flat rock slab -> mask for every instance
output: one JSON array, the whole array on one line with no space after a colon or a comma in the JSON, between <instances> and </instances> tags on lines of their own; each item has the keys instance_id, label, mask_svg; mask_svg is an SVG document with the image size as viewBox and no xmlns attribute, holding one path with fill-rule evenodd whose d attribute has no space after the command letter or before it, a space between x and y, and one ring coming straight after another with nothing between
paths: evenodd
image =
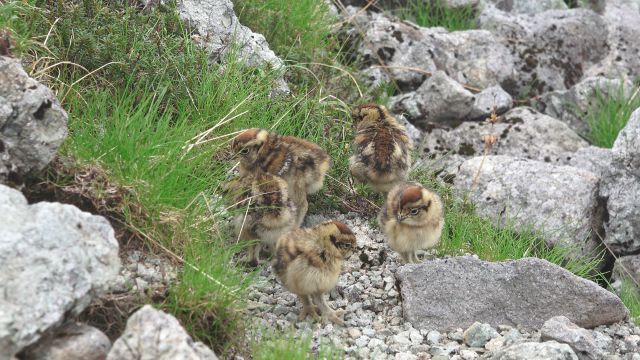
<instances>
[{"instance_id":1,"label":"flat rock slab","mask_svg":"<svg viewBox=\"0 0 640 360\"><path fill-rule=\"evenodd\" d=\"M521 326L527 329L539 329L549 317L565 316L577 325L587 328L619 322L628 318L628 311L617 296L592 282L577 276L564 269L545 260L530 258L497 263L487 262L470 257L454 257L429 261L419 264L412 264L401 267L395 275L399 281L402 299L403 317L416 328L443 331L459 328L465 328L476 322L487 323L494 327L500 325Z\"/></svg>"},{"instance_id":2,"label":"flat rock slab","mask_svg":"<svg viewBox=\"0 0 640 360\"><path fill-rule=\"evenodd\" d=\"M518 107L509 111L500 117L500 121L492 127L486 122L464 122L454 129L445 129L437 128L425 134L419 145L422 149L422 156L430 158L438 158L455 154L469 158L483 154L485 146L483 137L487 134L493 134L496 138L496 142L490 150L489 155L505 155L530 159L560 165L567 164L577 150L588 146L587 142L581 138L564 123L527 107Z\"/></svg>"}]
</instances>

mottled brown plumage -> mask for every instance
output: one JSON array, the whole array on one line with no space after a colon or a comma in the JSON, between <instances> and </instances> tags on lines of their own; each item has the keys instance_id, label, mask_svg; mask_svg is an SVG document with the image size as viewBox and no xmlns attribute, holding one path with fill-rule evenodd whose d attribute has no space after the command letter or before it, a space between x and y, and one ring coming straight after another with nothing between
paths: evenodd
<instances>
[{"instance_id":1,"label":"mottled brown plumage","mask_svg":"<svg viewBox=\"0 0 640 360\"><path fill-rule=\"evenodd\" d=\"M284 136L262 129L247 129L237 136L232 143L232 150L240 155L240 175L260 171L270 173L281 177L287 181L290 196L297 208L296 227L301 224L307 211L308 205L306 195L317 192L322 188L325 175L330 166L331 162L328 154L317 145L302 139L290 136Z\"/></svg>"},{"instance_id":2,"label":"mottled brown plumage","mask_svg":"<svg viewBox=\"0 0 640 360\"><path fill-rule=\"evenodd\" d=\"M335 287L340 273L343 260L349 257L356 245L356 238L350 229L343 223L333 220L322 223L311 228L293 230L283 235L277 242L275 255L272 266L275 273L285 287L300 298L303 308L299 316L299 321L310 315L317 319L316 307L322 317L337 324L343 324L340 314L329 307L323 295L329 292Z\"/></svg>"},{"instance_id":3,"label":"mottled brown plumage","mask_svg":"<svg viewBox=\"0 0 640 360\"><path fill-rule=\"evenodd\" d=\"M350 174L359 182L367 184L376 191L387 192L396 184L405 180L410 166L410 152L412 144L404 126L399 123L388 111L383 105L365 104L357 107L351 112L356 128L356 133L353 143L353 154L350 158Z\"/></svg>"},{"instance_id":4,"label":"mottled brown plumage","mask_svg":"<svg viewBox=\"0 0 640 360\"><path fill-rule=\"evenodd\" d=\"M444 222L442 201L438 195L426 189L418 183L404 183L396 186L388 193L386 201L378 215L378 220L380 227L386 235L387 242L392 249L400 254L405 263L415 263L419 262L416 254L416 250L434 248L439 242Z\"/></svg>"},{"instance_id":5,"label":"mottled brown plumage","mask_svg":"<svg viewBox=\"0 0 640 360\"><path fill-rule=\"evenodd\" d=\"M273 252L277 239L283 234L295 227L295 206L289 197L287 183L280 177L266 173L256 173L237 177L224 185L224 188L229 195L236 213L233 220L235 232L239 239L244 241L253 240L261 240L249 250L248 260L253 263L259 263L260 250L264 247Z\"/></svg>"}]
</instances>

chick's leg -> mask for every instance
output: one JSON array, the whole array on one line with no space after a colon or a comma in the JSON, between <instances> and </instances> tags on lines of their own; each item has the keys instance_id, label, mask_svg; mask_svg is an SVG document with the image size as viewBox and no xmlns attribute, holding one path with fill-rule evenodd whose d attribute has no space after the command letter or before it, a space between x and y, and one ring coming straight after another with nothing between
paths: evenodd
<instances>
[{"instance_id":1,"label":"chick's leg","mask_svg":"<svg viewBox=\"0 0 640 360\"><path fill-rule=\"evenodd\" d=\"M413 263L420 263L420 261L417 255L416 251L413 251L408 254L410 254L409 256L412 264Z\"/></svg>"},{"instance_id":2,"label":"chick's leg","mask_svg":"<svg viewBox=\"0 0 640 360\"><path fill-rule=\"evenodd\" d=\"M411 263L411 259L410 254L409 252L402 252L400 253L399 253L402 259L402 261L404 264Z\"/></svg>"},{"instance_id":3,"label":"chick's leg","mask_svg":"<svg viewBox=\"0 0 640 360\"><path fill-rule=\"evenodd\" d=\"M344 325L344 321L341 317L345 313L342 311L335 311L329 307L324 298L323 294L314 294L312 297L315 304L319 307L320 313L322 316L323 320L326 319L338 325Z\"/></svg>"},{"instance_id":4,"label":"chick's leg","mask_svg":"<svg viewBox=\"0 0 640 360\"><path fill-rule=\"evenodd\" d=\"M300 227L303 222L307 212L308 208L308 202L306 196L306 194L302 194L297 197L295 204L296 203L297 208L296 217L295 227Z\"/></svg>"},{"instance_id":5,"label":"chick's leg","mask_svg":"<svg viewBox=\"0 0 640 360\"><path fill-rule=\"evenodd\" d=\"M310 315L313 319L318 320L319 320L319 316L316 309L312 303L311 304L311 300L310 296L306 295L299 295L300 300L303 306L303 307L298 317L298 321L302 321L307 318L306 317Z\"/></svg>"},{"instance_id":6,"label":"chick's leg","mask_svg":"<svg viewBox=\"0 0 640 360\"><path fill-rule=\"evenodd\" d=\"M246 264L248 264L251 266L256 266L260 265L261 261L260 261L259 257L261 250L261 245L262 244L258 243L254 245L252 245L249 249L248 247L248 252L245 259Z\"/></svg>"}]
</instances>

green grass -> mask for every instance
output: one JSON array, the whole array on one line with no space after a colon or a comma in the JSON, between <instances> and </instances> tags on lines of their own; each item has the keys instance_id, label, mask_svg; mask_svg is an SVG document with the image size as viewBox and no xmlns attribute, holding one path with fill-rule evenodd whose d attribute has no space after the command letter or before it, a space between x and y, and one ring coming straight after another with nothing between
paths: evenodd
<instances>
[{"instance_id":1,"label":"green grass","mask_svg":"<svg viewBox=\"0 0 640 360\"><path fill-rule=\"evenodd\" d=\"M243 327L236 315L243 306L242 295L246 282L238 282L243 269L237 269L228 261L238 248L227 246L233 238L218 225L225 221L210 200L233 165L226 148L232 134L240 129L254 126L268 128L275 124L275 131L311 138L345 159L345 140L341 123L330 124L321 119L333 110L317 101L316 95L275 101L269 98L271 79L238 63L227 63L224 73L213 70L204 73L198 86L190 89L191 96L177 100L174 108L163 108L166 91L151 85L147 88L132 84L120 91L88 90L81 97L72 97L68 102L71 136L64 146L65 153L87 161L98 159L115 180L134 189L134 201L142 203L147 210L148 218L131 217L126 219L165 247L177 253L204 272L185 271L178 284L171 292L170 303L166 306L199 338L223 354L239 337L233 329ZM240 116L214 130L198 145L191 139L236 114ZM233 290L233 294L223 290L225 286ZM339 176L335 167L332 175ZM212 263L220 266L211 269ZM335 166L344 166L340 161Z\"/></svg>"},{"instance_id":2,"label":"green grass","mask_svg":"<svg viewBox=\"0 0 640 360\"><path fill-rule=\"evenodd\" d=\"M234 0L235 9L242 24L246 25L254 31L263 34L267 40L271 49L283 59L295 62L306 62L313 61L326 56L331 51L332 41L330 34L330 27L333 20L327 10L327 5L323 1L311 0L299 0L295 1L283 0Z\"/></svg>"},{"instance_id":3,"label":"green grass","mask_svg":"<svg viewBox=\"0 0 640 360\"><path fill-rule=\"evenodd\" d=\"M402 8L397 11L397 15L403 19L415 22L417 25L425 27L443 27L450 31L466 30L477 28L476 15L476 9L472 6L467 6L456 8L450 8L443 5L442 0L410 0L406 2L406 7Z\"/></svg>"},{"instance_id":4,"label":"green grass","mask_svg":"<svg viewBox=\"0 0 640 360\"><path fill-rule=\"evenodd\" d=\"M311 351L312 343L312 337L309 335L295 335L293 328L289 333L281 334L269 329L260 329L260 341L255 341L251 344L252 352L252 359L257 360L303 359L324 359L322 360L343 359L342 352L330 345L322 344L316 352Z\"/></svg>"},{"instance_id":5,"label":"green grass","mask_svg":"<svg viewBox=\"0 0 640 360\"><path fill-rule=\"evenodd\" d=\"M187 98L190 87L197 86L202 68L207 59L206 53L195 48L175 10L174 5L162 5L144 14L126 1L103 1L91 0L61 1L25 0L20 1L9 1L0 8L0 28L9 28L14 42L14 55L31 61L31 73L57 90L59 98L64 99L69 91L81 96L81 90L89 87L101 89L108 88L117 89L135 81L136 86L147 87L153 86L157 92L166 87L169 99Z\"/></svg>"},{"instance_id":6,"label":"green grass","mask_svg":"<svg viewBox=\"0 0 640 360\"><path fill-rule=\"evenodd\" d=\"M594 98L594 105L586 115L586 120L589 126L589 131L588 138L593 145L606 148L611 148L617 137L619 132L626 124L632 112L636 109L640 107L640 95L636 89L629 97L625 96L626 91L622 86L615 91L610 91L606 94L600 90L596 90Z\"/></svg>"},{"instance_id":7,"label":"green grass","mask_svg":"<svg viewBox=\"0 0 640 360\"><path fill-rule=\"evenodd\" d=\"M622 282L620 289L619 296L622 301L629 310L631 318L636 325L640 326L640 288L635 284L630 281L625 279Z\"/></svg>"}]
</instances>

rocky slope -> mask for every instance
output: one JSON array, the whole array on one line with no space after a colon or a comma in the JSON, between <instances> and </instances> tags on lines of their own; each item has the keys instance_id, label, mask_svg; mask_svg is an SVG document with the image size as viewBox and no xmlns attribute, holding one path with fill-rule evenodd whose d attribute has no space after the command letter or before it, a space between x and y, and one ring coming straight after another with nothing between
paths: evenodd
<instances>
[{"instance_id":1,"label":"rocky slope","mask_svg":"<svg viewBox=\"0 0 640 360\"><path fill-rule=\"evenodd\" d=\"M560 1L448 1L451 7L468 2L477 7L479 30L449 32L441 28L424 28L388 16L383 12L346 8L347 30L359 39L356 50L366 65L360 73L372 85L395 81L400 91L389 101L392 112L405 117L421 155L416 166L431 166L476 204L480 214L500 225L508 215L520 226L535 225L549 231L547 244L569 243L576 246L575 256L590 256L604 247L618 258L613 267L613 280L629 278L640 282L640 206L640 110L635 111L611 150L592 147L581 136L586 132L584 117L596 88L612 91L625 83L627 96L637 96L631 81L640 76L640 2L629 0L598 1L579 9L569 9ZM533 258L490 264L471 255L427 260L424 264L403 266L385 244L382 234L358 214L309 215L306 226L334 217L348 224L358 236L358 252L346 262L343 275L329 299L332 306L346 311L344 327L296 321L299 303L277 282L269 267L263 268L249 294L250 312L257 324L312 336L315 349L328 342L355 359L640 359L640 329L629 321L629 312L613 293L547 262ZM109 291L134 292L163 287L175 279L176 269L164 259L135 251L125 255L122 267L113 230L105 219L68 205L43 202L28 205L22 193L3 184L22 185L23 178L47 166L67 134L65 113L51 91L27 76L16 59L0 58L0 266L0 360L18 355L22 359L216 359L214 352L192 339L172 316L145 306L132 315L122 336L113 343L97 329L68 320ZM269 50L264 38L239 24L230 1L216 2L178 1L179 14L194 32L194 40L211 52L211 61L223 61L228 42L235 41L251 65L269 64L277 69L284 63ZM494 110L502 119L492 126L483 121ZM288 93L284 79L274 87L274 93ZM497 142L487 151L484 136L495 135ZM530 98L529 106L515 106L522 97ZM379 6L394 6L402 1L382 1Z\"/></svg>"}]
</instances>

